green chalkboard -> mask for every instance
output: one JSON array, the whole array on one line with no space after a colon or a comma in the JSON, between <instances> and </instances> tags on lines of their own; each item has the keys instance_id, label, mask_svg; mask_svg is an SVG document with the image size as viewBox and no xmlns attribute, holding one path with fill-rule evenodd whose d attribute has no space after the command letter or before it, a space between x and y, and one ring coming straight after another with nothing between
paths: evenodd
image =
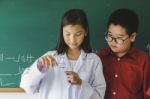
<instances>
[{"instance_id":1,"label":"green chalkboard","mask_svg":"<svg viewBox=\"0 0 150 99\"><path fill-rule=\"evenodd\" d=\"M56 44L59 31L61 18L65 11L74 8L79 8L84 10L87 14L89 22L90 27L91 39L91 44L93 48L93 52L104 47L107 45L104 39L104 34L106 30L106 26L107 20L110 14L115 10L123 7L132 9L137 12L140 18L140 27L138 37L136 43L136 45L142 49L148 51L150 54L150 28L149 30L150 22L150 13L149 15L150 8L149 3L150 5L150 0L0 0L0 88L19 88L20 76L24 69L32 64L34 60L49 50L53 49Z\"/></svg>"}]
</instances>

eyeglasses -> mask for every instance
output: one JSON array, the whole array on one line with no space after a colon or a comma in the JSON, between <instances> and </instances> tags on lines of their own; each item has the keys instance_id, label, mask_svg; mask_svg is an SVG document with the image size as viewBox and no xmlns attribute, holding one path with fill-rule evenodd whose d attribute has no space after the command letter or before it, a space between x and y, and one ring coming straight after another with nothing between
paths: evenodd
<instances>
[{"instance_id":1,"label":"eyeglasses","mask_svg":"<svg viewBox=\"0 0 150 99\"><path fill-rule=\"evenodd\" d=\"M129 36L125 39L117 38L112 37L108 35L106 36L105 37L106 41L108 42L112 42L114 39L115 43L119 44L123 44L125 40L126 40L130 37Z\"/></svg>"}]
</instances>

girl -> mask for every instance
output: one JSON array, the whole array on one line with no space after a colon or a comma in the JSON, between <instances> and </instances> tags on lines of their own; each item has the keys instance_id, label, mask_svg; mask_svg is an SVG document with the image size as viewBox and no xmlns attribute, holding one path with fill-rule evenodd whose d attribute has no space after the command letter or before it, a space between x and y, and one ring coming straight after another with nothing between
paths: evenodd
<instances>
[{"instance_id":1,"label":"girl","mask_svg":"<svg viewBox=\"0 0 150 99\"><path fill-rule=\"evenodd\" d=\"M47 53L35 61L31 67L27 68L24 72L22 76L20 87L24 89L27 93L33 93L37 92L38 89L40 93L40 99L103 99L105 91L106 86L102 70L102 65L100 60L99 57L92 53L91 52L90 42L89 37L89 29L87 19L85 14L83 10L77 9L72 9L65 13L62 19L60 32L60 36L55 50L47 52Z\"/></svg>"}]
</instances>

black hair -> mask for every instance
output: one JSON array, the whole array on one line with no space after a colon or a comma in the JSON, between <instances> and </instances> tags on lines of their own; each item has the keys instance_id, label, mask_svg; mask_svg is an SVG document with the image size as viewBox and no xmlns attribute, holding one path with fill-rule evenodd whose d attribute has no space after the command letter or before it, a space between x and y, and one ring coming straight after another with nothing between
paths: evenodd
<instances>
[{"instance_id":1,"label":"black hair","mask_svg":"<svg viewBox=\"0 0 150 99\"><path fill-rule=\"evenodd\" d=\"M125 28L129 36L133 33L136 32L137 33L139 25L139 21L138 16L135 12L129 9L125 8L120 8L122 9L119 9L112 13L109 18L107 25L107 30L111 24L118 25L119 25Z\"/></svg>"},{"instance_id":2,"label":"black hair","mask_svg":"<svg viewBox=\"0 0 150 99\"><path fill-rule=\"evenodd\" d=\"M60 30L60 34L59 37L55 50L56 50L58 54L62 54L67 52L68 48L68 47L65 42L64 40L63 33L63 27L67 25L78 25L78 24L82 26L85 30L86 32L86 36L85 36L83 41L80 47L87 53L91 52L92 50L90 44L89 31L89 27L86 15L84 11L80 9L72 9L68 11L67 11L62 18Z\"/></svg>"}]
</instances>

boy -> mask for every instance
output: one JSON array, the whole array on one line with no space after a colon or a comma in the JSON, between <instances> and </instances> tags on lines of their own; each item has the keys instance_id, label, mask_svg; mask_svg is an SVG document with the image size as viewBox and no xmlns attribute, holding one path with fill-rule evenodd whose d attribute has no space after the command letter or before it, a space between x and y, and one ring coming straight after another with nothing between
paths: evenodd
<instances>
[{"instance_id":1,"label":"boy","mask_svg":"<svg viewBox=\"0 0 150 99\"><path fill-rule=\"evenodd\" d=\"M150 83L150 59L149 55L142 51L134 47L133 42L134 42L137 35L138 25L139 27L139 22L137 14L131 10L122 8L112 13L110 17L109 18L107 25L107 31L106 36L105 38L109 46L109 48L103 49L97 52L97 54L101 59L103 64L104 74L106 81L107 88L106 90L105 99L150 99L150 96L145 95L147 90L148 90L148 86Z\"/></svg>"}]
</instances>

